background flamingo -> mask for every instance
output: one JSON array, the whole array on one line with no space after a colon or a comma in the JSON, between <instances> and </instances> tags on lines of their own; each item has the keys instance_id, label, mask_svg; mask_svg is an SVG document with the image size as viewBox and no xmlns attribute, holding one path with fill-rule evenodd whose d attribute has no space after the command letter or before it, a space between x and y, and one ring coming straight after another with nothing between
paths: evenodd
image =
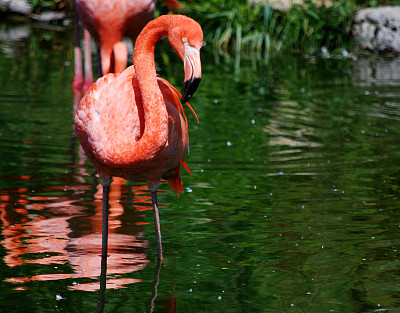
<instances>
[{"instance_id":1,"label":"background flamingo","mask_svg":"<svg viewBox=\"0 0 400 313\"><path fill-rule=\"evenodd\" d=\"M149 22L137 39L133 57L133 65L120 74L107 74L93 84L81 101L75 116L75 126L77 135L86 153L98 171L103 189L103 234L107 233L108 201L109 188L113 175L133 181L145 181L151 192L158 254L159 259L162 259L162 251L157 200L157 189L162 178L167 180L176 194L183 192L180 174L180 163L188 170L184 158L185 151L188 147L188 133L186 116L182 107L196 90L201 78L200 52L203 42L203 35L200 25L190 18L180 15L166 15ZM168 36L170 43L184 63L185 82L183 96L180 103L179 99L180 95L170 83L156 76L154 56L154 49L157 42L162 36ZM106 258L107 244L105 236L103 243L105 247L102 256Z\"/></svg>"},{"instance_id":2,"label":"background flamingo","mask_svg":"<svg viewBox=\"0 0 400 313\"><path fill-rule=\"evenodd\" d=\"M99 65L99 73L122 72L127 66L127 47L122 41L123 36L127 36L131 38L133 45L142 28L153 18L156 4L156 0L74 0L75 36L75 75L73 83L74 88L80 87L83 84L82 61L79 38L78 16L82 21L86 29L84 35L85 53L85 83L82 89L86 90L92 84L92 76L87 67L91 70L90 41L86 28L90 33L98 47L99 55L101 62ZM181 9L177 0L164 0L170 10L175 12Z\"/></svg>"}]
</instances>

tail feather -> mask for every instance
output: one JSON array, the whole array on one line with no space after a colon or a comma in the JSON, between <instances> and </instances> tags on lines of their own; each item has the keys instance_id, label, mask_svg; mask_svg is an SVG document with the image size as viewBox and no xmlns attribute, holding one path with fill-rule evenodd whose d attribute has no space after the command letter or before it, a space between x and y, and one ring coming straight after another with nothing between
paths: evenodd
<instances>
[{"instance_id":1,"label":"tail feather","mask_svg":"<svg viewBox=\"0 0 400 313\"><path fill-rule=\"evenodd\" d=\"M192 175L190 170L187 164L184 160L183 158L181 161L181 163L182 165L189 174Z\"/></svg>"},{"instance_id":2,"label":"tail feather","mask_svg":"<svg viewBox=\"0 0 400 313\"><path fill-rule=\"evenodd\" d=\"M176 171L174 177L172 178L167 179L167 181L170 185L175 194L179 197L179 193L182 192L182 193L184 192L183 189L180 174L180 165L178 165L176 169Z\"/></svg>"}]
</instances>

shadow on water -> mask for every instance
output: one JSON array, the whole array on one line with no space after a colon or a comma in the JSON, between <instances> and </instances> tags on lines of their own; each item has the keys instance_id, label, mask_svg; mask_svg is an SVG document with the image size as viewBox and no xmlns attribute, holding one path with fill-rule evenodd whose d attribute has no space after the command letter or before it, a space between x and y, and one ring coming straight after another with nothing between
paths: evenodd
<instances>
[{"instance_id":1,"label":"shadow on water","mask_svg":"<svg viewBox=\"0 0 400 313\"><path fill-rule=\"evenodd\" d=\"M46 29L39 25L17 26L15 31L8 25L0 24L0 266L1 312L94 312L99 299L99 310L122 312L165 312L177 310L184 312L369 312L398 309L400 292L399 184L400 84L399 59L370 58L325 60L312 56L272 56L262 59L215 54L207 45L203 50L203 80L192 102L200 120L200 126L189 120L191 149L187 161L194 176L183 176L184 193L178 200L163 184L159 198L166 259L164 264L155 264L156 254L154 247L150 194L144 186L128 184L117 178L111 187L109 226L110 235L108 265L101 261L101 206L102 190L92 168L83 155L73 134L73 107L80 99L70 88L73 77L71 29ZM159 73L179 88L182 82L182 65L163 44L158 50Z\"/></svg>"}]
</instances>

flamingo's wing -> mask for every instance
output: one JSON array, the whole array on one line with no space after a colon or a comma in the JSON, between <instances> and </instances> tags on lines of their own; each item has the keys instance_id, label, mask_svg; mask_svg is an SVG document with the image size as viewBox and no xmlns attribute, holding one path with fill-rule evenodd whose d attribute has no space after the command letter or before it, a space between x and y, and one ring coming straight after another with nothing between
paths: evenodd
<instances>
[{"instance_id":1,"label":"flamingo's wing","mask_svg":"<svg viewBox=\"0 0 400 313\"><path fill-rule=\"evenodd\" d=\"M180 101L181 95L169 82L159 77L158 78L158 84L163 95L165 101L170 103L175 106L175 108L183 115L185 122L187 128L188 125L187 117L182 105ZM174 192L179 196L179 192L183 192L182 184L180 176L180 165L178 165L173 176L168 176L167 180ZM191 172L187 164L183 158L180 161L180 162L187 172L191 175ZM186 104L194 115L197 121L199 121L197 116L195 112L191 106L187 102Z\"/></svg>"},{"instance_id":2,"label":"flamingo's wing","mask_svg":"<svg viewBox=\"0 0 400 313\"><path fill-rule=\"evenodd\" d=\"M186 114L180 100L182 96L169 82L164 79L160 77L157 77L158 83L161 90L165 99L171 103L176 107L178 111L182 113L185 118L185 121L187 125L187 119ZM195 117L199 124L199 120L197 115L193 108L191 107L189 103L185 103L191 111L192 113Z\"/></svg>"}]
</instances>

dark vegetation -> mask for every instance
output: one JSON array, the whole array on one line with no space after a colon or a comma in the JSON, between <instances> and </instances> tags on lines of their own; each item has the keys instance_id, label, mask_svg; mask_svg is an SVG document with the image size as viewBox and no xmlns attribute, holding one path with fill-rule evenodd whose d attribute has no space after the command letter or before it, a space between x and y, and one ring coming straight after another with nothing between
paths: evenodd
<instances>
[{"instance_id":1,"label":"dark vegetation","mask_svg":"<svg viewBox=\"0 0 400 313\"><path fill-rule=\"evenodd\" d=\"M275 9L266 1L259 0L259 4L250 4L248 0L180 0L185 13L194 18L202 25L205 35L205 40L212 44L215 48L229 52L243 53L283 51L300 52L313 52L324 47L329 51L351 48L351 28L355 12L361 8L385 5L400 5L400 0L336 0L332 1L324 0L316 1L304 0L303 4L292 5L290 9L284 11ZM32 0L35 13L45 10L61 10L72 13L72 0ZM158 0L157 14L168 13L163 1Z\"/></svg>"}]
</instances>

